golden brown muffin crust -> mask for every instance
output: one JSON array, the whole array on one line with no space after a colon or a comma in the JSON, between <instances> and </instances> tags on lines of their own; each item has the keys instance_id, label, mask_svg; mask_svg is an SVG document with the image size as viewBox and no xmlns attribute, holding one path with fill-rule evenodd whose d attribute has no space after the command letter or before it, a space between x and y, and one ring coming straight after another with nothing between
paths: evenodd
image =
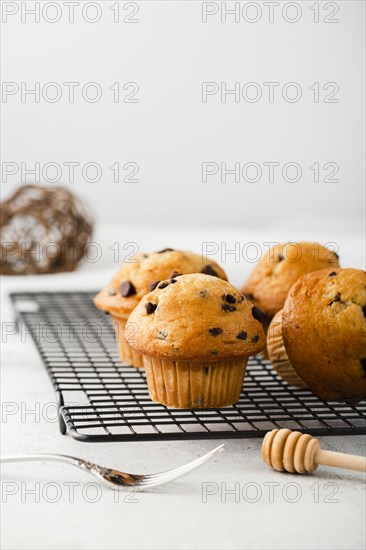
<instances>
[{"instance_id":1,"label":"golden brown muffin crust","mask_svg":"<svg viewBox=\"0 0 366 550\"><path fill-rule=\"evenodd\" d=\"M306 242L298 243L284 243L271 248L256 265L241 290L247 295L250 300L266 313L270 318L282 308L291 286L304 274L329 267L335 268L339 267L338 256L333 252L316 243Z\"/></svg>"},{"instance_id":2,"label":"golden brown muffin crust","mask_svg":"<svg viewBox=\"0 0 366 550\"><path fill-rule=\"evenodd\" d=\"M366 272L354 269L328 269L308 274L300 278L291 289L284 305L282 328L284 341L290 362L300 376L317 395L326 400L361 398L366 397Z\"/></svg>"},{"instance_id":3,"label":"golden brown muffin crust","mask_svg":"<svg viewBox=\"0 0 366 550\"><path fill-rule=\"evenodd\" d=\"M170 277L175 273L184 274L206 272L222 279L228 280L224 271L215 261L209 261L200 255L189 252L166 249L159 252L148 254L140 253L123 265L107 286L95 296L94 303L99 309L110 312L114 315L127 318L130 313L136 306L144 295L150 291L150 286ZM121 292L128 295L123 296Z\"/></svg>"},{"instance_id":4,"label":"golden brown muffin crust","mask_svg":"<svg viewBox=\"0 0 366 550\"><path fill-rule=\"evenodd\" d=\"M212 276L201 274L193 274L176 277L173 282L167 281L163 283L164 288L157 288L145 296L131 314L126 325L126 340L132 347L145 355L184 360L201 359L213 362L236 357L248 357L259 352L264 347L265 338L262 326L258 319L260 312L245 298L243 294L227 282Z\"/></svg>"}]
</instances>

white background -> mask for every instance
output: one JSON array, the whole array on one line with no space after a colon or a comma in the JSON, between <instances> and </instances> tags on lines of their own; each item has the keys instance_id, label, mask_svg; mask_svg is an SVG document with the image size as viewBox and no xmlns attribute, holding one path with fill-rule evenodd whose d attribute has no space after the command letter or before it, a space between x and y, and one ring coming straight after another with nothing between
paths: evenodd
<instances>
[{"instance_id":1,"label":"white background","mask_svg":"<svg viewBox=\"0 0 366 550\"><path fill-rule=\"evenodd\" d=\"M2 25L3 61L3 82L19 85L19 92L3 97L3 163L15 162L20 168L14 175L3 178L3 195L7 196L24 178L20 169L22 161L29 170L39 161L41 169L48 163L56 162L63 168L59 180L87 199L97 221L129 224L195 226L284 227L289 231L310 226L321 229L345 228L360 231L362 227L365 141L364 126L365 38L363 1L344 1L333 3L315 2L319 7L319 23L314 23L314 2L300 1L293 8L288 1L274 7L274 23L269 23L269 7L262 2L236 4L241 8L240 23L230 14L225 23L221 22L220 3L210 3L220 10L202 23L204 7L201 2L138 2L138 12L132 16L138 23L122 22L135 9L120 1L120 23L113 23L112 1L101 1L99 17L92 6L84 12L89 19L100 18L96 23L88 23L83 16L84 1L75 7L75 22L69 23L69 9L61 2L43 12L46 2L40 2L40 23L24 10L34 8L35 2L2 2L3 14L13 9L10 4L20 9ZM223 184L219 174L202 183L202 162L226 163L229 169L235 164L259 163L263 172L259 182L236 182L232 174ZM202 103L202 82L226 83L228 90L238 83L257 82L263 94L257 104L242 100L236 103L232 94L222 103L219 92ZM109 165L133 162L139 164L138 183L122 182L114 183ZM114 103L110 85L120 82L122 98L133 88L121 89L126 82L135 82L139 85L138 103ZM308 168L317 161L321 167L330 162L339 165L338 183L324 183L324 177L333 169L321 170L319 183L314 183L314 173ZM88 82L98 82L103 95L96 104L82 99L81 90ZM297 183L285 182L280 171L289 161L301 165L302 175ZM293 104L282 97L283 85L295 81L303 90L301 100ZM83 178L81 168L88 162L99 163L102 173L99 182L90 183ZM47 102L42 95L45 84L56 81L62 92L61 99L55 103ZM321 89L327 82L335 82L340 88L334 97L339 103L323 103L324 99L334 88ZM32 89L39 82L41 93L39 104L31 94L21 99L22 88ZM274 182L270 183L264 162L278 162ZM70 103L65 82L78 82L74 103ZM263 82L278 82L273 103L268 102L268 89ZM75 182L71 183L65 162L77 162L81 165L75 169ZM309 89L315 82L320 84L320 102L314 102L314 92ZM55 89L49 88L43 93L52 99ZM288 23L285 19L300 17L297 23ZM336 23L324 23L325 18L340 20ZM47 178L54 178L56 173L50 168ZM227 8L233 8L235 2L226 2ZM52 24L44 18L61 20ZM87 177L95 177L92 169Z\"/></svg>"}]
</instances>

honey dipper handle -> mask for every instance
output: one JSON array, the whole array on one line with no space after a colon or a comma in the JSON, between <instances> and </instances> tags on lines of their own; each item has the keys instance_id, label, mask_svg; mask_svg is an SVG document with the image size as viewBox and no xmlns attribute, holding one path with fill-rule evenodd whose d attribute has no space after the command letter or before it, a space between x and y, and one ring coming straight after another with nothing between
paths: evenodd
<instances>
[{"instance_id":1,"label":"honey dipper handle","mask_svg":"<svg viewBox=\"0 0 366 550\"><path fill-rule=\"evenodd\" d=\"M336 467L359 471L366 472L366 458L361 456L351 455L343 453L335 452L324 450L320 450L315 453L314 459L317 464L321 464Z\"/></svg>"}]
</instances>

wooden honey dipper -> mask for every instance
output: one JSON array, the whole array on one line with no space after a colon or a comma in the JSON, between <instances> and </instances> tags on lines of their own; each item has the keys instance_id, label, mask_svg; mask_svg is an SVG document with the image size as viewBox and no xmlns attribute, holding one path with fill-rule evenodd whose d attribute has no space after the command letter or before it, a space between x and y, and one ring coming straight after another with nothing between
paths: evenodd
<instances>
[{"instance_id":1,"label":"wooden honey dipper","mask_svg":"<svg viewBox=\"0 0 366 550\"><path fill-rule=\"evenodd\" d=\"M366 457L351 455L343 453L322 450L319 441L308 434L303 434L299 432L288 429L274 429L265 435L262 445L262 458L265 463L277 471L295 473L310 473L316 470L319 464L348 469L366 472Z\"/></svg>"}]
</instances>

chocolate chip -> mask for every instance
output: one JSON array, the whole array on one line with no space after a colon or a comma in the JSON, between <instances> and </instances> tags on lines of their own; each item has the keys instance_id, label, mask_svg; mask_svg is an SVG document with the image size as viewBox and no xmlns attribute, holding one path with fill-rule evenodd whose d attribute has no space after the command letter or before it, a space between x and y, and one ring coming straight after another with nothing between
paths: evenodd
<instances>
[{"instance_id":1,"label":"chocolate chip","mask_svg":"<svg viewBox=\"0 0 366 550\"><path fill-rule=\"evenodd\" d=\"M218 327L216 327L208 329L208 332L213 336L217 336L221 334L222 333L222 329Z\"/></svg>"},{"instance_id":2,"label":"chocolate chip","mask_svg":"<svg viewBox=\"0 0 366 550\"><path fill-rule=\"evenodd\" d=\"M168 251L174 251L174 249L170 248L166 248L164 249L163 249L157 252L157 253L161 254L160 253L170 252Z\"/></svg>"},{"instance_id":3,"label":"chocolate chip","mask_svg":"<svg viewBox=\"0 0 366 550\"><path fill-rule=\"evenodd\" d=\"M213 355L218 355L219 352L216 350L212 350L209 352Z\"/></svg>"},{"instance_id":4,"label":"chocolate chip","mask_svg":"<svg viewBox=\"0 0 366 550\"><path fill-rule=\"evenodd\" d=\"M169 279L169 283L172 284L177 283L177 280L175 279Z\"/></svg>"},{"instance_id":5,"label":"chocolate chip","mask_svg":"<svg viewBox=\"0 0 366 550\"><path fill-rule=\"evenodd\" d=\"M250 300L254 300L255 298L253 294L252 293L248 293L244 295Z\"/></svg>"},{"instance_id":6,"label":"chocolate chip","mask_svg":"<svg viewBox=\"0 0 366 550\"><path fill-rule=\"evenodd\" d=\"M360 362L361 366L365 373L366 373L366 358L362 358L361 360L360 358Z\"/></svg>"},{"instance_id":7,"label":"chocolate chip","mask_svg":"<svg viewBox=\"0 0 366 550\"><path fill-rule=\"evenodd\" d=\"M204 371L207 376L209 372L209 367L204 367Z\"/></svg>"},{"instance_id":8,"label":"chocolate chip","mask_svg":"<svg viewBox=\"0 0 366 550\"><path fill-rule=\"evenodd\" d=\"M266 315L262 310L255 306L253 306L252 311L252 316L257 320L262 323L266 318Z\"/></svg>"},{"instance_id":9,"label":"chocolate chip","mask_svg":"<svg viewBox=\"0 0 366 550\"><path fill-rule=\"evenodd\" d=\"M145 303L145 306L147 314L150 314L154 313L157 307L157 304L151 303L152 302L149 302Z\"/></svg>"},{"instance_id":10,"label":"chocolate chip","mask_svg":"<svg viewBox=\"0 0 366 550\"><path fill-rule=\"evenodd\" d=\"M364 317L366 318L366 305L364 307L363 305L363 309L362 307Z\"/></svg>"},{"instance_id":11,"label":"chocolate chip","mask_svg":"<svg viewBox=\"0 0 366 550\"><path fill-rule=\"evenodd\" d=\"M149 286L150 291L156 290L154 289L156 288L160 281L156 281L149 284Z\"/></svg>"},{"instance_id":12,"label":"chocolate chip","mask_svg":"<svg viewBox=\"0 0 366 550\"><path fill-rule=\"evenodd\" d=\"M218 273L216 271L211 265L207 265L202 269L201 273L213 276L218 277Z\"/></svg>"},{"instance_id":13,"label":"chocolate chip","mask_svg":"<svg viewBox=\"0 0 366 550\"><path fill-rule=\"evenodd\" d=\"M231 312L236 311L236 307L233 306L228 304L222 304L221 307L224 311Z\"/></svg>"},{"instance_id":14,"label":"chocolate chip","mask_svg":"<svg viewBox=\"0 0 366 550\"><path fill-rule=\"evenodd\" d=\"M243 331L242 331L235 337L238 339L242 340L246 340L247 336L247 332Z\"/></svg>"},{"instance_id":15,"label":"chocolate chip","mask_svg":"<svg viewBox=\"0 0 366 550\"><path fill-rule=\"evenodd\" d=\"M166 287L170 284L167 282L160 282L162 283L158 284L158 288L161 289L167 288Z\"/></svg>"},{"instance_id":16,"label":"chocolate chip","mask_svg":"<svg viewBox=\"0 0 366 550\"><path fill-rule=\"evenodd\" d=\"M109 289L108 294L110 296L114 296L118 293L113 289Z\"/></svg>"},{"instance_id":17,"label":"chocolate chip","mask_svg":"<svg viewBox=\"0 0 366 550\"><path fill-rule=\"evenodd\" d=\"M200 297L205 298L207 297L208 293L208 291L204 289L205 290L200 290L199 293Z\"/></svg>"},{"instance_id":18,"label":"chocolate chip","mask_svg":"<svg viewBox=\"0 0 366 550\"><path fill-rule=\"evenodd\" d=\"M135 294L136 294L136 290L133 284L129 281L125 281L121 284L120 291L122 296L125 297L129 297Z\"/></svg>"},{"instance_id":19,"label":"chocolate chip","mask_svg":"<svg viewBox=\"0 0 366 550\"><path fill-rule=\"evenodd\" d=\"M258 342L259 338L259 335L256 335L252 337L251 341L254 343Z\"/></svg>"},{"instance_id":20,"label":"chocolate chip","mask_svg":"<svg viewBox=\"0 0 366 550\"><path fill-rule=\"evenodd\" d=\"M236 299L233 295L229 294L225 295L224 294L223 299L224 299L229 303L234 304L236 303Z\"/></svg>"},{"instance_id":21,"label":"chocolate chip","mask_svg":"<svg viewBox=\"0 0 366 550\"><path fill-rule=\"evenodd\" d=\"M173 271L170 276L171 280L172 279L181 275L179 272L175 271Z\"/></svg>"},{"instance_id":22,"label":"chocolate chip","mask_svg":"<svg viewBox=\"0 0 366 550\"><path fill-rule=\"evenodd\" d=\"M284 258L284 257L281 253L278 257L278 261L280 262L285 259Z\"/></svg>"},{"instance_id":23,"label":"chocolate chip","mask_svg":"<svg viewBox=\"0 0 366 550\"><path fill-rule=\"evenodd\" d=\"M332 271L334 272L329 273L328 277L329 276L330 277L336 276L336 272Z\"/></svg>"},{"instance_id":24,"label":"chocolate chip","mask_svg":"<svg viewBox=\"0 0 366 550\"><path fill-rule=\"evenodd\" d=\"M110 315L110 312L108 311L104 311L105 315Z\"/></svg>"},{"instance_id":25,"label":"chocolate chip","mask_svg":"<svg viewBox=\"0 0 366 550\"><path fill-rule=\"evenodd\" d=\"M335 297L329 304L329 306L333 306L331 305L336 302L340 302L341 301L341 297L340 292L338 292Z\"/></svg>"}]
</instances>

